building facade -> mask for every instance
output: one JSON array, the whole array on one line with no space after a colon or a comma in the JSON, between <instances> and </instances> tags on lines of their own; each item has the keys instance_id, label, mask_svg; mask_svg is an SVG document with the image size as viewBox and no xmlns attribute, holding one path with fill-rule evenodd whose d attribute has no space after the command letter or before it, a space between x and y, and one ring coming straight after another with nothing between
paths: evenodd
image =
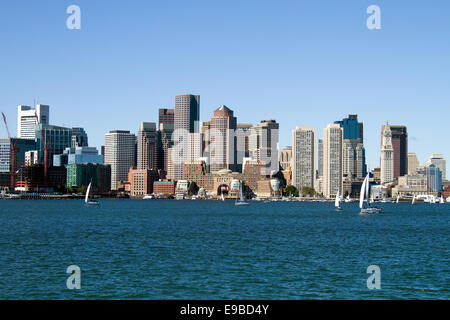
<instances>
[{"instance_id":1,"label":"building facade","mask_svg":"<svg viewBox=\"0 0 450 320\"><path fill-rule=\"evenodd\" d=\"M111 166L111 190L117 190L118 186L118 181L127 181L129 169L134 166L135 160L135 152L136 136L128 131L124 131L116 130L109 133L105 134L105 156L104 163Z\"/></svg>"},{"instance_id":2,"label":"building facade","mask_svg":"<svg viewBox=\"0 0 450 320\"><path fill-rule=\"evenodd\" d=\"M417 172L419 168L419 161L417 156L416 153L408 153L408 175L412 175L417 174Z\"/></svg>"},{"instance_id":3,"label":"building facade","mask_svg":"<svg viewBox=\"0 0 450 320\"><path fill-rule=\"evenodd\" d=\"M316 174L315 163L316 160L315 155L316 131L311 127L299 127L292 131L292 177L293 185L301 192L303 187L315 188L315 178Z\"/></svg>"},{"instance_id":4,"label":"building facade","mask_svg":"<svg viewBox=\"0 0 450 320\"><path fill-rule=\"evenodd\" d=\"M92 185L91 187L94 193L108 193L111 189L111 166L107 165L92 163L84 163L82 164L70 164L65 166L67 171L66 186L68 188L76 188L87 187L92 181Z\"/></svg>"},{"instance_id":5,"label":"building facade","mask_svg":"<svg viewBox=\"0 0 450 320\"><path fill-rule=\"evenodd\" d=\"M381 178L381 184L386 184L394 182L394 151L392 143L392 133L390 127L388 123L383 127L383 141L381 149L380 163L381 175L380 180Z\"/></svg>"},{"instance_id":6,"label":"building facade","mask_svg":"<svg viewBox=\"0 0 450 320\"><path fill-rule=\"evenodd\" d=\"M156 170L160 168L158 168L158 134L156 128L156 123L142 122L140 125L137 138L137 169L142 170L152 169Z\"/></svg>"},{"instance_id":7,"label":"building facade","mask_svg":"<svg viewBox=\"0 0 450 320\"><path fill-rule=\"evenodd\" d=\"M442 174L442 180L446 180L446 161L443 155L441 154L432 154L426 164L426 166L428 166L432 164L434 165L441 170Z\"/></svg>"},{"instance_id":8,"label":"building facade","mask_svg":"<svg viewBox=\"0 0 450 320\"><path fill-rule=\"evenodd\" d=\"M335 196L339 192L342 196L343 184L343 130L339 124L330 124L324 129L323 148L323 172L322 191L325 197L330 198Z\"/></svg>"},{"instance_id":9,"label":"building facade","mask_svg":"<svg viewBox=\"0 0 450 320\"><path fill-rule=\"evenodd\" d=\"M222 106L214 111L214 114L210 121L210 164L210 170L213 172L219 171L223 169L229 169L235 172L237 159L236 156L235 131L237 127L237 120L234 116L232 110L225 106Z\"/></svg>"},{"instance_id":10,"label":"building facade","mask_svg":"<svg viewBox=\"0 0 450 320\"><path fill-rule=\"evenodd\" d=\"M394 163L393 172L393 178L397 178L404 175L408 174L408 138L407 127L402 125L390 125L391 136L391 142L393 150L393 159ZM383 138L385 126L382 126L382 144L383 142Z\"/></svg>"},{"instance_id":11,"label":"building facade","mask_svg":"<svg viewBox=\"0 0 450 320\"><path fill-rule=\"evenodd\" d=\"M33 139L37 138L36 131L37 122L36 118L36 114L41 125L49 125L49 106L38 104L34 109L29 106L20 105L18 106L17 121L17 134L18 138L29 139Z\"/></svg>"}]
</instances>

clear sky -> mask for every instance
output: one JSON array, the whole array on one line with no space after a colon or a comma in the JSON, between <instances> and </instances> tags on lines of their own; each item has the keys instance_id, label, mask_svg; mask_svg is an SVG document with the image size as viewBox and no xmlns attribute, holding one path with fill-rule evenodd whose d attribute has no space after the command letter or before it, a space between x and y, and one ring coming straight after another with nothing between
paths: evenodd
<instances>
[{"instance_id":1,"label":"clear sky","mask_svg":"<svg viewBox=\"0 0 450 320\"><path fill-rule=\"evenodd\" d=\"M364 122L365 143L369 167L379 166L380 130L386 120L393 124L407 125L409 133L409 151L417 153L421 162L425 162L431 153L443 153L450 163L449 125L450 113L450 1L316 0L312 1L212 0L154 1L48 0L32 1L17 0L0 2L0 108L8 117L11 131L16 132L16 108L18 104L31 105L35 99L40 103L50 105L50 122L55 125L84 127L89 135L90 145L97 146L104 144L104 134L110 130L123 129L137 132L140 121L156 122L158 107L173 108L175 93L201 94L201 120L208 121L214 109L223 104L234 110L239 122L255 124L263 119L276 119L280 124L280 148L291 144L291 130L297 126L313 126L321 138L326 125L354 113ZM67 30L66 25L66 8L73 3L81 7L81 30ZM381 7L381 30L368 30L366 9L371 3ZM0 136L7 136L2 126Z\"/></svg>"}]
</instances>

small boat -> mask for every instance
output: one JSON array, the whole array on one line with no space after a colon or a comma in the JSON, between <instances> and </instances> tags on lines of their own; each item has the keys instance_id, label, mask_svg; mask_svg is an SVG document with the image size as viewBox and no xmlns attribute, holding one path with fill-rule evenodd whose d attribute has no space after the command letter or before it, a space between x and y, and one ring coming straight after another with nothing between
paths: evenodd
<instances>
[{"instance_id":1,"label":"small boat","mask_svg":"<svg viewBox=\"0 0 450 320\"><path fill-rule=\"evenodd\" d=\"M238 206L242 206L249 205L250 203L245 201L244 197L243 196L242 185L242 181L240 181L240 199L238 200L236 200L235 205Z\"/></svg>"},{"instance_id":2,"label":"small boat","mask_svg":"<svg viewBox=\"0 0 450 320\"><path fill-rule=\"evenodd\" d=\"M225 201L225 198L223 193L221 193L221 200L224 201Z\"/></svg>"},{"instance_id":3,"label":"small boat","mask_svg":"<svg viewBox=\"0 0 450 320\"><path fill-rule=\"evenodd\" d=\"M335 206L336 210L340 211L343 209L340 207L340 203L341 199L339 194L339 190L336 195L335 202Z\"/></svg>"},{"instance_id":4,"label":"small boat","mask_svg":"<svg viewBox=\"0 0 450 320\"><path fill-rule=\"evenodd\" d=\"M441 196L440 200L440 204L444 204L445 202L443 196Z\"/></svg>"},{"instance_id":5,"label":"small boat","mask_svg":"<svg viewBox=\"0 0 450 320\"><path fill-rule=\"evenodd\" d=\"M89 196L92 183L91 181L90 184L89 184L86 192L85 201L85 205L90 206L100 205L100 203L98 201L94 200L89 200Z\"/></svg>"},{"instance_id":6,"label":"small boat","mask_svg":"<svg viewBox=\"0 0 450 320\"><path fill-rule=\"evenodd\" d=\"M146 200L151 200L156 198L152 195L146 195L141 199Z\"/></svg>"},{"instance_id":7,"label":"small boat","mask_svg":"<svg viewBox=\"0 0 450 320\"><path fill-rule=\"evenodd\" d=\"M416 196L414 194L412 201L412 205L415 205L416 200Z\"/></svg>"},{"instance_id":8,"label":"small boat","mask_svg":"<svg viewBox=\"0 0 450 320\"><path fill-rule=\"evenodd\" d=\"M369 174L368 174L365 179L362 185L360 193L360 207L361 211L360 214L371 214L378 213L382 211L382 209L377 207L371 207L369 202L365 208L364 203L364 201L368 202L369 188Z\"/></svg>"},{"instance_id":9,"label":"small boat","mask_svg":"<svg viewBox=\"0 0 450 320\"><path fill-rule=\"evenodd\" d=\"M354 201L350 198L349 194L345 199L346 204L347 203L350 203Z\"/></svg>"},{"instance_id":10,"label":"small boat","mask_svg":"<svg viewBox=\"0 0 450 320\"><path fill-rule=\"evenodd\" d=\"M399 201L400 197L401 196L397 195L396 202L398 205Z\"/></svg>"}]
</instances>

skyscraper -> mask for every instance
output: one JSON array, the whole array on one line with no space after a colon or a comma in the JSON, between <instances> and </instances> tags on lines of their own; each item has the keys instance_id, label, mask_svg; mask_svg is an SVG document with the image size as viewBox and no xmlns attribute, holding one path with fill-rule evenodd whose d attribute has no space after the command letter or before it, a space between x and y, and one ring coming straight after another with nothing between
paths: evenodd
<instances>
[{"instance_id":1,"label":"skyscraper","mask_svg":"<svg viewBox=\"0 0 450 320\"><path fill-rule=\"evenodd\" d=\"M41 125L49 125L49 106L38 104L35 109L28 106L20 105L18 106L17 123L17 134L18 138L31 139L36 139L36 128L37 126L35 114L37 114L39 121Z\"/></svg>"},{"instance_id":2,"label":"skyscraper","mask_svg":"<svg viewBox=\"0 0 450 320\"><path fill-rule=\"evenodd\" d=\"M315 146L316 132L310 127L303 127L297 126L295 130L292 131L292 183L301 193L303 187L307 187L314 188L315 182Z\"/></svg>"},{"instance_id":3,"label":"skyscraper","mask_svg":"<svg viewBox=\"0 0 450 320\"><path fill-rule=\"evenodd\" d=\"M137 148L137 170L143 170L152 169L156 170L158 165L157 146L157 141L158 135L156 129L156 123L142 122L139 129L138 133Z\"/></svg>"},{"instance_id":4,"label":"skyscraper","mask_svg":"<svg viewBox=\"0 0 450 320\"><path fill-rule=\"evenodd\" d=\"M71 147L73 148L80 147L87 147L88 145L88 136L84 129L79 127L75 127L73 128L72 129L72 143Z\"/></svg>"},{"instance_id":5,"label":"skyscraper","mask_svg":"<svg viewBox=\"0 0 450 320\"><path fill-rule=\"evenodd\" d=\"M381 163L380 167L381 171L381 184L390 183L394 181L394 151L392 143L392 134L388 121L384 127L383 125L383 141L381 149L381 154L380 159Z\"/></svg>"},{"instance_id":6,"label":"skyscraper","mask_svg":"<svg viewBox=\"0 0 450 320\"><path fill-rule=\"evenodd\" d=\"M273 171L279 171L278 152L279 130L279 124L274 120L262 120L258 125L253 127L249 139L249 150L251 158L258 161L264 162L266 166L261 174L268 175Z\"/></svg>"},{"instance_id":7,"label":"skyscraper","mask_svg":"<svg viewBox=\"0 0 450 320\"><path fill-rule=\"evenodd\" d=\"M174 116L175 110L173 109L161 109L163 108L159 109L159 125L163 124L164 123L174 124Z\"/></svg>"},{"instance_id":8,"label":"skyscraper","mask_svg":"<svg viewBox=\"0 0 450 320\"><path fill-rule=\"evenodd\" d=\"M350 115L341 121L336 121L335 124L339 124L343 130L344 141L343 142L343 174L351 180L358 179L363 179L366 174L366 167L365 150L363 142L363 123L359 122L357 115Z\"/></svg>"},{"instance_id":9,"label":"skyscraper","mask_svg":"<svg viewBox=\"0 0 450 320\"><path fill-rule=\"evenodd\" d=\"M223 169L236 170L236 155L235 132L237 125L237 118L233 116L233 111L223 105L214 111L214 114L210 121L210 167L211 173Z\"/></svg>"},{"instance_id":10,"label":"skyscraper","mask_svg":"<svg viewBox=\"0 0 450 320\"><path fill-rule=\"evenodd\" d=\"M443 155L441 154L432 154L426 165L429 166L432 164L436 167L441 170L442 174L442 180L446 180L446 161Z\"/></svg>"},{"instance_id":11,"label":"skyscraper","mask_svg":"<svg viewBox=\"0 0 450 320\"><path fill-rule=\"evenodd\" d=\"M197 160L203 156L203 134L199 132L195 132L197 133L189 133L188 138L188 151L187 156L188 160Z\"/></svg>"},{"instance_id":12,"label":"skyscraper","mask_svg":"<svg viewBox=\"0 0 450 320\"><path fill-rule=\"evenodd\" d=\"M339 124L330 124L324 129L323 148L323 178L322 187L325 197L329 198L335 196L339 192L342 196L343 182L343 130Z\"/></svg>"},{"instance_id":13,"label":"skyscraper","mask_svg":"<svg viewBox=\"0 0 450 320\"><path fill-rule=\"evenodd\" d=\"M419 161L417 157L416 153L408 153L408 175L413 175L417 174L417 171L419 167Z\"/></svg>"},{"instance_id":14,"label":"skyscraper","mask_svg":"<svg viewBox=\"0 0 450 320\"><path fill-rule=\"evenodd\" d=\"M393 157L394 163L394 167L393 178L397 178L400 176L406 175L408 172L408 138L407 127L402 125L391 125L390 129L392 136ZM382 142L383 140L384 125L382 128Z\"/></svg>"},{"instance_id":15,"label":"skyscraper","mask_svg":"<svg viewBox=\"0 0 450 320\"><path fill-rule=\"evenodd\" d=\"M159 124L158 137L158 169L162 169L166 172L168 172L168 163L169 159L168 150L172 145L172 136L174 129L174 123L163 123L165 122Z\"/></svg>"},{"instance_id":16,"label":"skyscraper","mask_svg":"<svg viewBox=\"0 0 450 320\"><path fill-rule=\"evenodd\" d=\"M178 180L182 179L183 167L183 163L187 160L188 138L189 133L199 132L200 99L199 95L184 94L180 95L176 95L175 98L174 123L174 132L172 136L172 140L174 143L173 149L171 154L173 158L171 159L173 167L173 179Z\"/></svg>"},{"instance_id":17,"label":"skyscraper","mask_svg":"<svg viewBox=\"0 0 450 320\"><path fill-rule=\"evenodd\" d=\"M118 181L127 181L129 169L134 166L135 160L135 154L136 136L128 131L123 131L118 130L114 131L111 131L105 135L105 156L104 163L107 165L111 165L111 190L117 190Z\"/></svg>"}]
</instances>

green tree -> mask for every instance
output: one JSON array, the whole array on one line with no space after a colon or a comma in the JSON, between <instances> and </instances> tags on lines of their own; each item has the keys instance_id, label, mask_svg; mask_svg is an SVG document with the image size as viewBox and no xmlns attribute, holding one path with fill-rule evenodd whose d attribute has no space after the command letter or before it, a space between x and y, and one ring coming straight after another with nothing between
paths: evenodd
<instances>
[{"instance_id":1,"label":"green tree","mask_svg":"<svg viewBox=\"0 0 450 320\"><path fill-rule=\"evenodd\" d=\"M302 192L303 196L305 196L310 195L308 196L312 197L314 196L316 192L315 192L314 188L308 187L306 186L302 188Z\"/></svg>"},{"instance_id":2,"label":"green tree","mask_svg":"<svg viewBox=\"0 0 450 320\"><path fill-rule=\"evenodd\" d=\"M290 185L286 187L283 194L285 196L291 196L298 197L299 195L299 190L294 186Z\"/></svg>"}]
</instances>

